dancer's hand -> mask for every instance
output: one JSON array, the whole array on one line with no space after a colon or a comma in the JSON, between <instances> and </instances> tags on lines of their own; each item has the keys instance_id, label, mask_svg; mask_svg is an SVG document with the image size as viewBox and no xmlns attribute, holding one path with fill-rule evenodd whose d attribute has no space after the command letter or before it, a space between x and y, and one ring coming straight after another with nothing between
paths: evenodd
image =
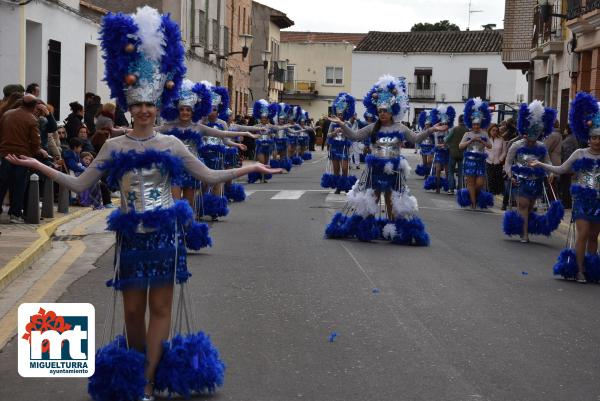
<instances>
[{"instance_id":1,"label":"dancer's hand","mask_svg":"<svg viewBox=\"0 0 600 401\"><path fill-rule=\"evenodd\" d=\"M13 164L37 170L39 165L41 164L37 159L22 155L18 156L12 154L8 154L10 155L5 156L5 161L6 160Z\"/></svg>"},{"instance_id":2,"label":"dancer's hand","mask_svg":"<svg viewBox=\"0 0 600 401\"><path fill-rule=\"evenodd\" d=\"M247 146L243 144L238 143L238 144L235 145L237 148L243 151L246 151L247 150Z\"/></svg>"},{"instance_id":3,"label":"dancer's hand","mask_svg":"<svg viewBox=\"0 0 600 401\"><path fill-rule=\"evenodd\" d=\"M327 119L331 122L338 124L338 125L342 125L343 123L343 121L339 118L336 116L328 116Z\"/></svg>"},{"instance_id":4,"label":"dancer's hand","mask_svg":"<svg viewBox=\"0 0 600 401\"><path fill-rule=\"evenodd\" d=\"M280 174L284 173L284 170L280 168L271 168L268 166L260 163L256 163L257 164L253 165L254 168L254 172L261 174Z\"/></svg>"},{"instance_id":5,"label":"dancer's hand","mask_svg":"<svg viewBox=\"0 0 600 401\"><path fill-rule=\"evenodd\" d=\"M448 125L445 123L437 123L432 127L434 131L447 131L448 129Z\"/></svg>"},{"instance_id":6,"label":"dancer's hand","mask_svg":"<svg viewBox=\"0 0 600 401\"><path fill-rule=\"evenodd\" d=\"M538 160L536 159L532 159L528 161L528 165L531 167L536 167L540 165L542 163Z\"/></svg>"},{"instance_id":7,"label":"dancer's hand","mask_svg":"<svg viewBox=\"0 0 600 401\"><path fill-rule=\"evenodd\" d=\"M242 132L242 136L254 139L258 139L259 137L259 135L258 134L254 134L250 132Z\"/></svg>"}]
</instances>

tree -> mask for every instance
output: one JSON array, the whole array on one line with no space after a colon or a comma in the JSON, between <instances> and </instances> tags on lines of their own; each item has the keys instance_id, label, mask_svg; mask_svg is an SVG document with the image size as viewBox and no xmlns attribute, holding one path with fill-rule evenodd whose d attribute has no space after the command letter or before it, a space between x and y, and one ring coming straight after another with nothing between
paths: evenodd
<instances>
[{"instance_id":1,"label":"tree","mask_svg":"<svg viewBox=\"0 0 600 401\"><path fill-rule=\"evenodd\" d=\"M411 32L422 31L460 31L460 27L455 24L451 23L447 20L443 20L433 24L429 23L417 23L411 28Z\"/></svg>"}]
</instances>

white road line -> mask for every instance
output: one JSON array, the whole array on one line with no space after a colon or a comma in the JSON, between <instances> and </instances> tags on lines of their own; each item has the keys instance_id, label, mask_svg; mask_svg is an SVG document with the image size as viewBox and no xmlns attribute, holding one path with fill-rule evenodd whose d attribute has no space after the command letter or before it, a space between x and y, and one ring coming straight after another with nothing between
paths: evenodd
<instances>
[{"instance_id":1,"label":"white road line","mask_svg":"<svg viewBox=\"0 0 600 401\"><path fill-rule=\"evenodd\" d=\"M329 193L326 198L325 201L328 202L345 202L347 201L346 196L345 194L341 194Z\"/></svg>"},{"instance_id":2,"label":"white road line","mask_svg":"<svg viewBox=\"0 0 600 401\"><path fill-rule=\"evenodd\" d=\"M245 190L246 198L250 197L253 193L258 192L255 190Z\"/></svg>"},{"instance_id":3,"label":"white road line","mask_svg":"<svg viewBox=\"0 0 600 401\"><path fill-rule=\"evenodd\" d=\"M347 253L370 283L372 289L377 288L377 287L371 278L366 272L365 270L355 257L346 246L342 243L340 243L341 246Z\"/></svg>"},{"instance_id":4,"label":"white road line","mask_svg":"<svg viewBox=\"0 0 600 401\"><path fill-rule=\"evenodd\" d=\"M272 200L296 200L300 198L307 191L301 190L285 190L277 193L275 196L271 197Z\"/></svg>"}]
</instances>

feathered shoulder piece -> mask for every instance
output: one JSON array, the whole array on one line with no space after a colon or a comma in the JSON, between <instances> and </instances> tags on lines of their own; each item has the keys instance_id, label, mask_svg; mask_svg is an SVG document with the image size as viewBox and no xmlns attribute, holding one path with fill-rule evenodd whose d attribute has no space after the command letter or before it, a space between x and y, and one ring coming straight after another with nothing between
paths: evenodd
<instances>
[{"instance_id":1,"label":"feathered shoulder piece","mask_svg":"<svg viewBox=\"0 0 600 401\"><path fill-rule=\"evenodd\" d=\"M470 129L472 128L472 122L479 122L481 129L487 129L491 122L491 114L489 110L488 104L478 97L469 99L465 104L464 113L464 119L466 127Z\"/></svg>"},{"instance_id":2,"label":"feathered shoulder piece","mask_svg":"<svg viewBox=\"0 0 600 401\"><path fill-rule=\"evenodd\" d=\"M343 120L348 120L355 115L355 98L347 93L345 92L340 92L332 104L332 110L335 115L343 114Z\"/></svg>"},{"instance_id":3,"label":"feathered shoulder piece","mask_svg":"<svg viewBox=\"0 0 600 401\"><path fill-rule=\"evenodd\" d=\"M184 50L178 25L170 19L168 15L160 15L156 9L144 5L131 15L110 13L101 20L100 38L105 64L105 80L109 86L112 98L116 98L120 107L126 109L131 105L139 103L151 103L158 106L171 104L178 96L180 88L186 69L184 62Z\"/></svg>"},{"instance_id":4,"label":"feathered shoulder piece","mask_svg":"<svg viewBox=\"0 0 600 401\"><path fill-rule=\"evenodd\" d=\"M587 143L591 134L600 135L600 105L594 96L585 92L578 92L571 104L569 114L569 125L573 133L580 142Z\"/></svg>"},{"instance_id":5,"label":"feathered shoulder piece","mask_svg":"<svg viewBox=\"0 0 600 401\"><path fill-rule=\"evenodd\" d=\"M394 121L399 122L405 116L409 109L409 99L406 81L404 77L396 78L390 75L385 75L380 78L363 99L363 103L367 111L376 116L378 110L383 108L391 112L394 117Z\"/></svg>"},{"instance_id":6,"label":"feathered shoulder piece","mask_svg":"<svg viewBox=\"0 0 600 401\"><path fill-rule=\"evenodd\" d=\"M517 128L518 132L522 135L530 135L539 138L545 138L552 133L557 113L555 109L544 107L542 102L538 100L535 100L528 105L525 103L521 104L518 115Z\"/></svg>"}]
</instances>

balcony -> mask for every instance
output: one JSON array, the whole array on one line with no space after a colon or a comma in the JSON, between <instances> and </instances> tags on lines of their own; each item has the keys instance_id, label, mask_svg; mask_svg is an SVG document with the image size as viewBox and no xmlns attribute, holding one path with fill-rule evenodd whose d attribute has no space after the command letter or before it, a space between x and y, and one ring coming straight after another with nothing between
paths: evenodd
<instances>
[{"instance_id":1,"label":"balcony","mask_svg":"<svg viewBox=\"0 0 600 401\"><path fill-rule=\"evenodd\" d=\"M289 81L284 83L284 91L283 95L284 99L313 99L318 96L318 92L316 89L316 81L310 81L297 80L293 81Z\"/></svg>"},{"instance_id":2,"label":"balcony","mask_svg":"<svg viewBox=\"0 0 600 401\"><path fill-rule=\"evenodd\" d=\"M593 31L600 26L600 2L596 0L568 0L567 13L567 27L575 34L589 32Z\"/></svg>"},{"instance_id":3,"label":"balcony","mask_svg":"<svg viewBox=\"0 0 600 401\"><path fill-rule=\"evenodd\" d=\"M479 97L483 100L488 101L490 100L491 84L471 84L465 83L467 84L463 84L462 96L463 102L471 98Z\"/></svg>"},{"instance_id":4,"label":"balcony","mask_svg":"<svg viewBox=\"0 0 600 401\"><path fill-rule=\"evenodd\" d=\"M532 47L530 53L530 60L540 60L547 59L552 54L561 54L564 49L564 37L563 24L561 18L551 17L544 19L541 6L536 6L534 12L534 30L532 40ZM550 14L561 14L562 10L562 1L557 1L552 7Z\"/></svg>"},{"instance_id":5,"label":"balcony","mask_svg":"<svg viewBox=\"0 0 600 401\"><path fill-rule=\"evenodd\" d=\"M434 83L425 84L409 83L408 89L409 97L412 100L418 101L421 100L435 100L436 94L436 84Z\"/></svg>"}]
</instances>

